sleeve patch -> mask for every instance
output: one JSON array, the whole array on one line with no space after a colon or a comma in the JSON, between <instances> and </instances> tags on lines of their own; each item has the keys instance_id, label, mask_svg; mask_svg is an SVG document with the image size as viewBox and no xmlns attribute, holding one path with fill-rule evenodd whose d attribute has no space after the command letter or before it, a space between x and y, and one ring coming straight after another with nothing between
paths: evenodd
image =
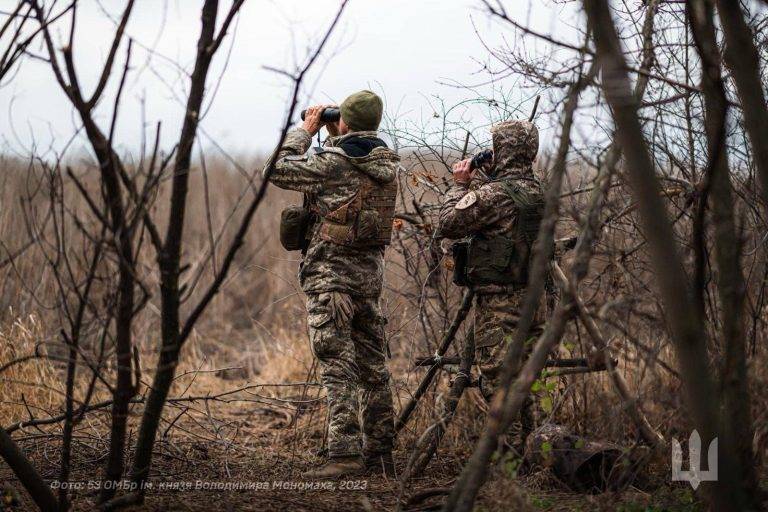
<instances>
[{"instance_id":1,"label":"sleeve patch","mask_svg":"<svg viewBox=\"0 0 768 512\"><path fill-rule=\"evenodd\" d=\"M460 210L466 209L476 203L477 199L477 195L475 191L472 191L467 194L463 196L459 202L455 205L455 209Z\"/></svg>"}]
</instances>

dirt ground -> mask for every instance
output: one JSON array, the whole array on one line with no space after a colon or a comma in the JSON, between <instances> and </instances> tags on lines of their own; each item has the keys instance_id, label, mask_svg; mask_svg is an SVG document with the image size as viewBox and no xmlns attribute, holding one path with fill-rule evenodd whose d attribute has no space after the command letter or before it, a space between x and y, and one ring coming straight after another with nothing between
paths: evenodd
<instances>
[{"instance_id":1,"label":"dirt ground","mask_svg":"<svg viewBox=\"0 0 768 512\"><path fill-rule=\"evenodd\" d=\"M322 411L318 410L297 421L279 411L235 402L210 404L209 408L197 403L188 403L171 430L159 440L145 503L125 510L144 511L340 511L397 510L399 490L398 481L380 476L361 476L340 481L314 482L303 479L300 473L323 460L318 454L322 441ZM504 464L497 464L491 479L484 487L475 510L482 511L523 510L563 511L686 512L700 510L689 487L663 484L644 488L634 487L621 492L586 495L570 492L543 470L519 477L504 470ZM78 431L75 441L72 499L76 511L92 511L99 490L95 487L102 470L107 437L99 425L100 413L95 413ZM428 489L449 489L467 454L440 454L423 475L412 481L405 500ZM47 479L55 482L58 465L58 438L32 429L17 437ZM444 493L406 505L401 510L438 510ZM0 467L0 482L20 490L7 465ZM26 492L18 492L20 504L7 510L35 510ZM408 457L408 447L399 446L396 455L398 467L401 471Z\"/></svg>"}]
</instances>

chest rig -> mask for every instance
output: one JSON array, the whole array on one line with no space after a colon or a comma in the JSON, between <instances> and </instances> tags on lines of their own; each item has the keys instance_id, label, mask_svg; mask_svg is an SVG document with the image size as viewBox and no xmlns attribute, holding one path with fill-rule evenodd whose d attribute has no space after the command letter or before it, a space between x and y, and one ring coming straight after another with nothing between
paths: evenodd
<instances>
[{"instance_id":1,"label":"chest rig","mask_svg":"<svg viewBox=\"0 0 768 512\"><path fill-rule=\"evenodd\" d=\"M495 285L512 289L522 288L527 284L533 246L542 220L545 202L542 194L525 190L509 181L501 181L501 185L516 207L517 215L512 232L501 235L489 236L478 233L454 243L452 249L454 260L454 283L461 286L482 286Z\"/></svg>"},{"instance_id":2,"label":"chest rig","mask_svg":"<svg viewBox=\"0 0 768 512\"><path fill-rule=\"evenodd\" d=\"M319 218L318 236L323 240L346 246L358 247L375 246L384 246L390 244L397 189L397 180L382 184L375 181L361 174L361 182L359 188L351 200L332 211L324 212L314 205L310 208Z\"/></svg>"}]
</instances>

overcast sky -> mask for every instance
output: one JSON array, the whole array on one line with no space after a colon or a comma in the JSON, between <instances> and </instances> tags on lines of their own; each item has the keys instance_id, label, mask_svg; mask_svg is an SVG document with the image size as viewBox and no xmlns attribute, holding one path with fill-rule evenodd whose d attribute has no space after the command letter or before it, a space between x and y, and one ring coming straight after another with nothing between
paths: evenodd
<instances>
[{"instance_id":1,"label":"overcast sky","mask_svg":"<svg viewBox=\"0 0 768 512\"><path fill-rule=\"evenodd\" d=\"M488 57L476 30L488 44L496 44L513 36L511 29L490 21L478 0L350 0L338 29L303 90L303 103L341 102L347 94L368 87L385 96L387 113L414 122L433 116L433 96L440 96L449 104L474 96L471 92L445 83L477 84L490 78L479 70ZM263 68L267 66L290 70L303 60L327 27L338 5L338 0L246 0L235 28L215 59L209 82L208 108L203 119L203 146L212 147L211 138L230 152L245 155L268 151L277 140L290 85L284 78ZM178 137L187 78L179 73L174 63L191 70L199 27L200 0L137 0L127 32L135 41L132 68L120 112L117 136L121 148L131 152L140 146L143 120L150 127L162 120L166 148ZM60 150L80 126L45 62L28 61L0 89L0 109L7 121L0 124L0 150L28 154L34 140L38 154L51 147ZM124 2L116 0L82 0L75 44L76 63L84 89L91 91L115 29L107 14L117 18ZM526 1L505 2L512 17L547 33L563 34L575 21L573 8L536 1L534 10ZM516 91L513 78L480 89L489 95L500 89L512 94L516 102L527 100L531 92ZM103 125L111 113L116 76L97 112ZM62 24L54 33L63 41L67 25ZM0 0L0 11L6 10L16 0ZM482 117L488 114L480 109L468 116ZM121 47L120 66L126 55ZM146 48L155 49L151 59ZM230 3L222 0L222 10Z\"/></svg>"}]
</instances>

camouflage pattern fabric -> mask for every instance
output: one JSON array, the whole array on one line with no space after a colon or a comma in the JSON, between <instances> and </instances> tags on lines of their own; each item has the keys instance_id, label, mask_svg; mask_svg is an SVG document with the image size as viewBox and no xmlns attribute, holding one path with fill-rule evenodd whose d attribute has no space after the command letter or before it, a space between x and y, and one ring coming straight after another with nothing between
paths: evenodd
<instances>
[{"instance_id":1,"label":"camouflage pattern fabric","mask_svg":"<svg viewBox=\"0 0 768 512\"><path fill-rule=\"evenodd\" d=\"M473 190L461 185L453 185L445 194L439 217L439 236L452 239L457 239L466 237L476 233L481 233L486 236L511 235L514 231L515 222L517 218L515 204L500 180L511 180L515 186L531 193L538 193L542 190L540 184L532 174L517 177L507 176L480 184ZM455 207L467 194L473 194L473 203L467 207L459 210Z\"/></svg>"},{"instance_id":2,"label":"camouflage pattern fabric","mask_svg":"<svg viewBox=\"0 0 768 512\"><path fill-rule=\"evenodd\" d=\"M486 402L490 403L493 396L500 386L500 372L505 355L509 348L519 319L519 314L525 294L524 289L508 294L481 294L476 296L474 313L475 317L474 333L476 345L476 363L480 376L480 391ZM529 395L523 403L519 420L513 421L505 434L507 439L522 453L522 444L535 425L535 412L532 399ZM543 324L540 314L543 308L538 308L530 334L523 347L521 361L525 362L532 351L535 342L542 331ZM514 376L519 372L519 367Z\"/></svg>"},{"instance_id":3,"label":"camouflage pattern fabric","mask_svg":"<svg viewBox=\"0 0 768 512\"><path fill-rule=\"evenodd\" d=\"M507 351L517 326L520 311L524 297L525 291L521 290L510 294L485 294L477 295L475 301L475 324L474 329L476 348L476 361L482 377L482 392L488 401L498 387L498 380L504 355ZM542 331L542 323L537 312L530 335L523 348L523 358L529 355L537 338Z\"/></svg>"},{"instance_id":4,"label":"camouflage pattern fabric","mask_svg":"<svg viewBox=\"0 0 768 512\"><path fill-rule=\"evenodd\" d=\"M513 235L517 218L517 207L508 192L505 182L511 182L517 188L533 194L540 194L542 190L540 183L533 173L532 160L535 156L538 148L538 132L534 125L526 121L512 121L495 125L492 129L494 149L494 167L491 180L478 171L470 185L454 185L445 194L439 216L438 236L453 239L463 238L475 234L480 234L488 237ZM515 293L512 289L497 285L475 286L476 293L483 294ZM500 160L495 161L498 153Z\"/></svg>"},{"instance_id":5,"label":"camouflage pattern fabric","mask_svg":"<svg viewBox=\"0 0 768 512\"><path fill-rule=\"evenodd\" d=\"M389 386L390 374L385 364L386 344L384 331L385 321L377 299L350 297L353 314L349 318L334 311L331 293L313 294L307 296L308 321L312 351L319 361L323 383L326 389L330 414L328 433L329 456L333 458L363 454L371 456L391 451L394 437L394 413L392 397ZM359 415L362 411L362 437Z\"/></svg>"},{"instance_id":6,"label":"camouflage pattern fabric","mask_svg":"<svg viewBox=\"0 0 768 512\"><path fill-rule=\"evenodd\" d=\"M539 146L539 137L538 130L534 124L528 121L508 121L495 124L491 130L494 155L494 161L495 175L498 177L504 174L531 174L531 164L537 155Z\"/></svg>"},{"instance_id":7,"label":"camouflage pattern fabric","mask_svg":"<svg viewBox=\"0 0 768 512\"><path fill-rule=\"evenodd\" d=\"M486 236L509 235L513 234L516 218L516 207L502 182L510 181L517 187L532 193L541 193L541 185L533 173L532 164L538 150L538 132L534 124L524 121L510 121L495 125L492 129L492 135L494 150L493 179L487 179L478 173L470 188L465 185L454 185L446 193L440 210L438 232L441 237L453 239L461 238L475 234L482 234ZM456 205L468 194L474 195L472 204L465 208L457 209Z\"/></svg>"},{"instance_id":8,"label":"camouflage pattern fabric","mask_svg":"<svg viewBox=\"0 0 768 512\"><path fill-rule=\"evenodd\" d=\"M306 153L311 144L311 136L306 130L299 128L288 133L282 147L277 150L265 167L265 172L273 158L278 160L269 181L280 188L301 192L307 195L314 207L322 213L332 211L349 202L356 195L365 176L379 183L390 183L396 179L399 162L397 154L385 147L376 147L367 156L353 158L346 155L338 146L349 136L376 138L377 132L352 132L344 136L328 138L325 147L314 152ZM299 271L299 278L304 293L318 293L336 291L359 297L377 297L381 294L384 268L384 248L379 246L365 247L347 247L319 238L319 223L317 223Z\"/></svg>"},{"instance_id":9,"label":"camouflage pattern fabric","mask_svg":"<svg viewBox=\"0 0 768 512\"><path fill-rule=\"evenodd\" d=\"M384 270L384 250L383 246L353 247L338 244L320 238L320 222L316 224L299 271L299 279L307 298L308 323L312 350L319 363L328 401L330 421L328 429L329 455L334 458L364 454L370 456L391 451L394 437L394 412L389 382L390 376L385 364L386 342L384 333L385 319L377 302L381 293ZM311 144L310 133L300 128L290 132L281 148L275 152L265 167L265 173L273 159L277 159L270 181L280 188L301 192L307 196L313 209L322 215L334 211L354 198L363 182L389 184L395 180L399 166L399 157L386 147L375 147L366 156L350 157L339 147L350 137L376 139L377 132L352 132L344 136L328 138L324 147L306 154ZM358 418L362 410L362 429Z\"/></svg>"}]
</instances>

